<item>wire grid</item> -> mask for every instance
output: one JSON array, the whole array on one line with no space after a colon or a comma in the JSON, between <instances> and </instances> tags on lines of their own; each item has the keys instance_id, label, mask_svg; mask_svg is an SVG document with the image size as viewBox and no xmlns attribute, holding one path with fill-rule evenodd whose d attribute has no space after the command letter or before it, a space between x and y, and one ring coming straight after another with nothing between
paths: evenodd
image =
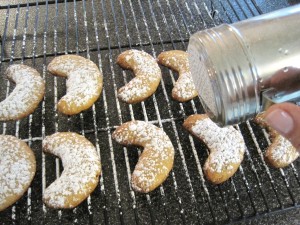
<instances>
[{"instance_id":1,"label":"wire grid","mask_svg":"<svg viewBox=\"0 0 300 225\"><path fill-rule=\"evenodd\" d=\"M234 222L275 211L279 211L292 207L299 207L300 185L298 172L300 167L298 160L288 168L278 170L270 168L263 159L263 152L269 143L267 133L251 121L235 127L243 133L247 148L244 161L233 178L221 185L213 185L206 181L203 175L202 167L208 154L208 150L202 143L190 136L182 127L183 120L188 116L195 113L204 113L198 98L186 103L179 103L169 98L177 74L162 67L163 79L156 93L149 99L139 104L129 105L120 102L116 97L117 90L132 78L132 73L121 69L115 63L116 56L125 50L133 48L146 51L155 57L162 51L176 49L186 50L189 36L196 31L214 26L224 22L231 23L264 13L256 2L252 0L239 1L235 0L219 1L140 0L90 1L61 1L55 0L0 6L1 41L1 73L12 63L21 63L35 67L46 81L46 95L39 107L32 115L20 121L0 124L1 134L12 134L26 141L35 153L37 161L37 172L33 182L26 195L10 208L0 213L1 223L8 224L28 223L63 224L190 224L221 224ZM41 143L44 137L59 131L72 131L84 135L96 146L102 165L102 174L99 185L87 200L73 210L54 210L46 207L42 202L42 194L46 187L58 177L63 169L59 159L43 154L41 150ZM130 177L141 151L135 147L125 148L112 141L111 135L115 128L122 123L134 119L144 120L163 128L170 137L175 148L175 157L174 168L165 182L154 191L146 195L133 192L130 186ZM48 63L56 56L64 54L77 54L91 59L98 65L104 76L104 88L100 99L88 110L76 116L67 117L57 113L56 103L65 93L65 80L50 75L46 70ZM2 77L1 82L0 98L4 99L13 89L13 85Z\"/></svg>"}]
</instances>

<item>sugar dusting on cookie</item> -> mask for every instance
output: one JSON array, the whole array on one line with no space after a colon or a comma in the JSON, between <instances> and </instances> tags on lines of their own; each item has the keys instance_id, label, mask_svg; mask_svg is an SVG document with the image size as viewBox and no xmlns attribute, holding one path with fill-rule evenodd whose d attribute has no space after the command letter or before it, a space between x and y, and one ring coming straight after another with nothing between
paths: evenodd
<instances>
[{"instance_id":1,"label":"sugar dusting on cookie","mask_svg":"<svg viewBox=\"0 0 300 225\"><path fill-rule=\"evenodd\" d=\"M179 77L175 84L173 89L172 92L172 97L176 100L182 102L188 101L197 96L197 92L194 84L192 78L191 73L189 68L188 55L186 52L178 50L173 50L169 51L166 51L159 54L158 58L158 62L163 65L179 73Z\"/></svg>"},{"instance_id":2,"label":"sugar dusting on cookie","mask_svg":"<svg viewBox=\"0 0 300 225\"><path fill-rule=\"evenodd\" d=\"M285 167L289 165L299 157L299 153L296 149L291 143L291 142L282 136L276 131L267 124L264 118L264 113L260 113L262 114L257 115L253 122L255 122L267 130L263 130L269 144L269 145L265 153L266 158L269 163L276 168L281 168Z\"/></svg>"},{"instance_id":3,"label":"sugar dusting on cookie","mask_svg":"<svg viewBox=\"0 0 300 225\"><path fill-rule=\"evenodd\" d=\"M148 80L144 78L136 77L136 78L131 80L128 84L119 89L118 97L122 99L123 101L127 102L134 98L141 96L143 96L150 91L150 87L147 85L148 81Z\"/></svg>"},{"instance_id":4,"label":"sugar dusting on cookie","mask_svg":"<svg viewBox=\"0 0 300 225\"><path fill-rule=\"evenodd\" d=\"M132 188L137 191L146 193L153 190L158 186L165 180L169 173L172 168L174 159L174 149L172 144L169 138L166 133L162 129L155 126L149 123L142 121L132 121L121 125L113 134L113 137L118 143L126 145L132 145L143 146L144 150L140 157L132 175Z\"/></svg>"},{"instance_id":5,"label":"sugar dusting on cookie","mask_svg":"<svg viewBox=\"0 0 300 225\"><path fill-rule=\"evenodd\" d=\"M28 188L35 174L35 168L36 168L34 155L27 145L20 140L12 136L6 135L0 135L0 199L0 211L5 208L14 203L15 202L11 202L12 199L16 200L20 198Z\"/></svg>"},{"instance_id":6,"label":"sugar dusting on cookie","mask_svg":"<svg viewBox=\"0 0 300 225\"><path fill-rule=\"evenodd\" d=\"M16 83L16 87L14 89L7 98L0 102L0 121L15 120L22 118L33 112L37 106L44 96L45 86L44 82L42 78L38 72L34 69L28 66L20 64L16 64L9 66L5 73L8 78L12 81Z\"/></svg>"},{"instance_id":7,"label":"sugar dusting on cookie","mask_svg":"<svg viewBox=\"0 0 300 225\"><path fill-rule=\"evenodd\" d=\"M95 63L90 60L80 56L76 55L64 55L55 58L51 61L47 68L50 73L56 75L68 78L66 84L67 89L67 93L62 97L58 103L58 109L62 112L69 115L77 114L78 113L89 108L98 98L102 90L103 80L102 74L98 68Z\"/></svg>"},{"instance_id":8,"label":"sugar dusting on cookie","mask_svg":"<svg viewBox=\"0 0 300 225\"><path fill-rule=\"evenodd\" d=\"M230 165L234 163L240 163L246 147L242 136L234 127L230 127L220 128L213 122L208 118L204 118L206 119L196 121L196 122L192 127L192 132L202 140L207 146L210 150L211 157L209 162L205 164L206 167L210 167L211 170L221 173L224 169L229 170L233 169Z\"/></svg>"},{"instance_id":9,"label":"sugar dusting on cookie","mask_svg":"<svg viewBox=\"0 0 300 225\"><path fill-rule=\"evenodd\" d=\"M181 99L183 101L189 100L197 96L197 94L194 83L193 84L192 77L190 71L189 71L182 73L175 84L173 89L172 91L172 95L173 97Z\"/></svg>"},{"instance_id":10,"label":"sugar dusting on cookie","mask_svg":"<svg viewBox=\"0 0 300 225\"><path fill-rule=\"evenodd\" d=\"M156 90L159 83L161 79L161 72L159 67L156 61L152 56L145 52L132 49L134 50L128 50L120 54L116 62L122 67L126 69L132 69L136 77L129 82L124 87L120 88L118 92L118 96L122 101L130 103L134 103L139 102L145 99L153 94Z\"/></svg>"},{"instance_id":11,"label":"sugar dusting on cookie","mask_svg":"<svg viewBox=\"0 0 300 225\"><path fill-rule=\"evenodd\" d=\"M53 154L61 158L64 169L60 177L47 187L44 193L43 198L44 202L49 206L55 208L73 208L82 202L94 190L98 183L101 170L100 162L95 147L89 141L79 134L68 132L63 132L61 133L57 133L46 137L43 142L43 151Z\"/></svg>"},{"instance_id":12,"label":"sugar dusting on cookie","mask_svg":"<svg viewBox=\"0 0 300 225\"><path fill-rule=\"evenodd\" d=\"M299 157L299 153L291 143L291 142L287 140L287 139L280 135L278 135L271 146L272 150L270 153L267 153L276 161L280 161L280 162L288 165L288 164L292 163L295 159Z\"/></svg>"},{"instance_id":13,"label":"sugar dusting on cookie","mask_svg":"<svg viewBox=\"0 0 300 225\"><path fill-rule=\"evenodd\" d=\"M101 87L99 84L99 78L101 75L97 67L96 66L92 67L87 64L88 65L83 65L72 72L70 74L67 80L66 84L67 90L67 94L60 99L63 100L67 102L74 102L74 103L77 107L81 107L83 105L87 102L92 98L98 98L99 96L99 88Z\"/></svg>"}]
</instances>

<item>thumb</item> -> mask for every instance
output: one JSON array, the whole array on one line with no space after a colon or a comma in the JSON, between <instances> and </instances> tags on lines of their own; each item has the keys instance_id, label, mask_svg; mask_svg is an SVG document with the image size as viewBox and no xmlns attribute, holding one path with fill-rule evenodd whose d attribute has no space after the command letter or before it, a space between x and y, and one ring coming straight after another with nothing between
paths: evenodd
<instances>
[{"instance_id":1,"label":"thumb","mask_svg":"<svg viewBox=\"0 0 300 225\"><path fill-rule=\"evenodd\" d=\"M300 151L300 107L294 104L290 103L283 103L279 104L276 104L272 106L266 111L265 118L266 122L279 133L290 141L295 146L298 151Z\"/></svg>"}]
</instances>

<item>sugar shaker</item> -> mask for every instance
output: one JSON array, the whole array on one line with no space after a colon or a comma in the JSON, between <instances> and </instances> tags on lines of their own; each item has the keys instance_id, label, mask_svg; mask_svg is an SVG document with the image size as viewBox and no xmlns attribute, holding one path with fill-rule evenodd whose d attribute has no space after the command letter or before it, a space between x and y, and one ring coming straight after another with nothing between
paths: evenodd
<instances>
[{"instance_id":1,"label":"sugar shaker","mask_svg":"<svg viewBox=\"0 0 300 225\"><path fill-rule=\"evenodd\" d=\"M300 103L300 4L229 25L225 24L215 27L197 32L191 36L188 47L189 60L192 77L199 95L200 99L205 110L212 120L221 126L236 124L248 120L274 103L289 102Z\"/></svg>"}]
</instances>

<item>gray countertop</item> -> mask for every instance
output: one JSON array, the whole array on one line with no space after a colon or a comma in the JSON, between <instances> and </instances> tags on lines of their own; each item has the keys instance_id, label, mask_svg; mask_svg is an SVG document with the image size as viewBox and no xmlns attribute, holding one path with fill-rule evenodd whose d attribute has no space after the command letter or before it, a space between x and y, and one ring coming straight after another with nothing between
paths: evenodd
<instances>
[{"instance_id":1,"label":"gray countertop","mask_svg":"<svg viewBox=\"0 0 300 225\"><path fill-rule=\"evenodd\" d=\"M291 209L284 211L279 212L281 213L277 213L267 214L257 218L252 218L244 222L239 222L234 224L243 225L299 225L300 223L300 208L294 208L296 209Z\"/></svg>"}]
</instances>

